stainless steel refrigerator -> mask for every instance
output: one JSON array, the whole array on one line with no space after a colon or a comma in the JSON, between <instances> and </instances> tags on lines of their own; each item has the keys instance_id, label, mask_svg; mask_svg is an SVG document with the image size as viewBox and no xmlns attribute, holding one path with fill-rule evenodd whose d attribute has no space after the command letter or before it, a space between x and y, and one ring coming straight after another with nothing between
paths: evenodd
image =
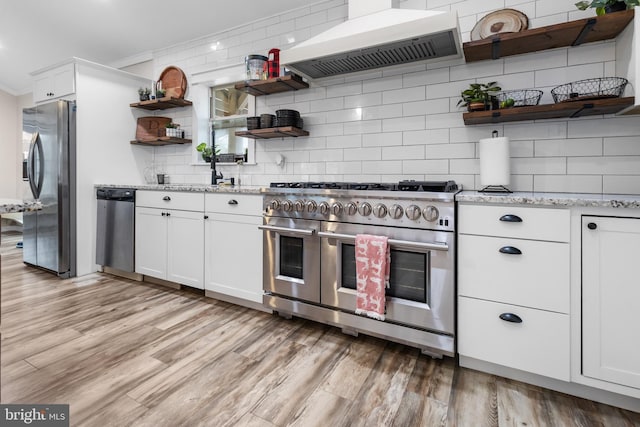
<instances>
[{"instance_id":1,"label":"stainless steel refrigerator","mask_svg":"<svg viewBox=\"0 0 640 427\"><path fill-rule=\"evenodd\" d=\"M31 139L27 164L27 172L30 190L34 199L39 199L42 204L42 210L33 212L25 212L23 218L23 259L25 263L50 271L61 277L74 277L76 273L76 178L75 155L76 107L74 101L56 101L23 110L23 134Z\"/></svg>"}]
</instances>

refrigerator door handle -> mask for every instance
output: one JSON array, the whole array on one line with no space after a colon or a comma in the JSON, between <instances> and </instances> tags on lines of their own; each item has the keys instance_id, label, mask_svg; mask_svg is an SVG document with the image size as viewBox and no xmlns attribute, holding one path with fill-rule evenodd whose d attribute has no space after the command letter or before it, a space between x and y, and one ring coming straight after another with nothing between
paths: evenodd
<instances>
[{"instance_id":1,"label":"refrigerator door handle","mask_svg":"<svg viewBox=\"0 0 640 427\"><path fill-rule=\"evenodd\" d=\"M34 198L39 199L42 189L44 177L44 154L41 140L39 132L34 133L30 146L28 161L28 168L29 184ZM35 160L34 158L36 149L37 150L38 160L38 173L36 178Z\"/></svg>"}]
</instances>

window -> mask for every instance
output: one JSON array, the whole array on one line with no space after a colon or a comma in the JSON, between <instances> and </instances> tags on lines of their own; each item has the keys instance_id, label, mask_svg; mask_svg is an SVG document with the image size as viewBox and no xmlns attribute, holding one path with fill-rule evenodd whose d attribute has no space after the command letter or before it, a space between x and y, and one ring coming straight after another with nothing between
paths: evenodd
<instances>
[{"instance_id":1,"label":"window","mask_svg":"<svg viewBox=\"0 0 640 427\"><path fill-rule=\"evenodd\" d=\"M209 129L218 153L218 163L235 163L241 160L245 163L255 163L255 143L253 139L235 136L235 131L246 130L246 117L255 115L255 97L237 89L232 85L211 87L210 98L210 124Z\"/></svg>"}]
</instances>

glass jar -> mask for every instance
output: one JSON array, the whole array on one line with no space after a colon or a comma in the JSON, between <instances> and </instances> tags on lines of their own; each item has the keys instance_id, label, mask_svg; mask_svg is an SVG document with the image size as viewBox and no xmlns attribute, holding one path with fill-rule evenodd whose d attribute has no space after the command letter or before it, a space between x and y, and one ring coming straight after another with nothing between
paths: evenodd
<instances>
[{"instance_id":1,"label":"glass jar","mask_svg":"<svg viewBox=\"0 0 640 427\"><path fill-rule=\"evenodd\" d=\"M261 80L265 79L264 69L268 59L266 56L260 55L249 55L245 58L246 70L246 74L247 80Z\"/></svg>"}]
</instances>

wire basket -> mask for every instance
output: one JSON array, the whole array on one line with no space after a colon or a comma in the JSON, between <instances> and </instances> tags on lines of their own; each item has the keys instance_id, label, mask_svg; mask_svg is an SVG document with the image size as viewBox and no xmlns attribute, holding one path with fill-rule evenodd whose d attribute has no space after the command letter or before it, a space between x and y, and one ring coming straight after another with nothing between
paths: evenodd
<instances>
[{"instance_id":1,"label":"wire basket","mask_svg":"<svg viewBox=\"0 0 640 427\"><path fill-rule=\"evenodd\" d=\"M593 99L611 98L620 97L623 93L628 82L626 79L618 77L606 77L602 78L586 79L558 86L551 90L552 95L555 103L571 101L577 101Z\"/></svg>"},{"instance_id":2,"label":"wire basket","mask_svg":"<svg viewBox=\"0 0 640 427\"><path fill-rule=\"evenodd\" d=\"M513 107L528 106L533 106L538 105L544 91L539 90L529 89L522 89L520 90L514 90L502 91L497 94L498 100L502 103L510 99L514 100Z\"/></svg>"}]
</instances>

